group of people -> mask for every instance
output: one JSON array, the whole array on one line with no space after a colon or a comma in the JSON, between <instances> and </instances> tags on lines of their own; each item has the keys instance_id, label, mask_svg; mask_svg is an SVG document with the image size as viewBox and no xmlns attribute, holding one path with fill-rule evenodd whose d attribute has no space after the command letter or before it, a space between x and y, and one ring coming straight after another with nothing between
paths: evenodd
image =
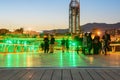
<instances>
[{"instance_id":1,"label":"group of people","mask_svg":"<svg viewBox=\"0 0 120 80\"><path fill-rule=\"evenodd\" d=\"M85 33L84 35L78 36L79 35L75 36L74 35L74 40L72 41L76 42L76 50L78 54L79 52L79 50L82 49L82 53L85 54L99 54L101 52L105 54L106 55L108 50L109 50L110 39L110 35L106 30L105 33L102 37L101 39L100 36L96 34L95 35L93 39L92 37L92 33ZM44 41L43 39L44 43L42 44L41 45L41 46L44 51L44 53L49 53L47 52L54 53L54 48L55 40L54 35L51 35L50 41L48 37L49 36L44 36ZM68 52L69 50L69 44L70 46L69 38L65 39L63 38L61 41L61 48L63 53L65 52L65 48ZM90 52L92 52L91 50L93 49L93 53ZM80 46L82 47L79 47Z\"/></svg>"},{"instance_id":2,"label":"group of people","mask_svg":"<svg viewBox=\"0 0 120 80\"><path fill-rule=\"evenodd\" d=\"M106 32L105 30L105 33L102 37L101 39L100 36L97 34L96 33L93 39L91 35L93 34L91 33L86 33L81 37L78 39L77 39L79 42L80 46L83 46L81 47L82 49L82 53L85 54L99 54L101 52L105 54L106 55L108 50L111 48L109 48L110 40L110 35L107 30ZM93 53L91 53L91 51L93 48Z\"/></svg>"},{"instance_id":3,"label":"group of people","mask_svg":"<svg viewBox=\"0 0 120 80\"><path fill-rule=\"evenodd\" d=\"M46 53L54 53L54 49L55 41L54 35L51 35L50 41L48 35L45 35L43 41L43 43L41 43L41 47L45 54ZM60 45L61 45L62 52L64 53L66 48L67 52L69 49L69 41L68 37L65 41L64 37L61 41Z\"/></svg>"},{"instance_id":4,"label":"group of people","mask_svg":"<svg viewBox=\"0 0 120 80\"><path fill-rule=\"evenodd\" d=\"M49 53L47 52L54 53L54 48L55 40L54 35L51 35L50 41L49 38L46 34L46 36L44 36L44 40L42 41L44 41L41 45L43 51L44 49L44 53Z\"/></svg>"},{"instance_id":5,"label":"group of people","mask_svg":"<svg viewBox=\"0 0 120 80\"><path fill-rule=\"evenodd\" d=\"M64 53L66 48L67 51L69 51L69 46L70 42L69 44L69 39L68 37L65 41L64 37L61 41L62 51Z\"/></svg>"}]
</instances>

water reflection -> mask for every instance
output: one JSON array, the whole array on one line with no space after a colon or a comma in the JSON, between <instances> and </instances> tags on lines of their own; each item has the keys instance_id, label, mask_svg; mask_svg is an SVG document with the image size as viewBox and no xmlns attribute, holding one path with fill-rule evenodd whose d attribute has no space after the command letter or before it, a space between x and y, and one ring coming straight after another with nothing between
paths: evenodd
<instances>
[{"instance_id":1,"label":"water reflection","mask_svg":"<svg viewBox=\"0 0 120 80\"><path fill-rule=\"evenodd\" d=\"M119 67L120 65L120 55L116 54L112 54L108 56L100 55L89 55L89 56L81 54L78 55L77 53L72 51L73 52L67 52L63 53L60 51L54 51L57 53L51 54L45 54L41 52L42 53L33 52L29 53L25 52L19 53L0 53L0 67L87 67L91 66L108 67L112 66Z\"/></svg>"},{"instance_id":2,"label":"water reflection","mask_svg":"<svg viewBox=\"0 0 120 80\"><path fill-rule=\"evenodd\" d=\"M93 57L89 57L90 61L90 64L93 64L94 58Z\"/></svg>"}]
</instances>

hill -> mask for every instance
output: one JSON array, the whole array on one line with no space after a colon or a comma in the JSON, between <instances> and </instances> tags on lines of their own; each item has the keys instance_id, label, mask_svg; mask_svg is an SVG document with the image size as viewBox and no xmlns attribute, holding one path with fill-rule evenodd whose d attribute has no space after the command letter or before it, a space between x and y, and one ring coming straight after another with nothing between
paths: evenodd
<instances>
[{"instance_id":1,"label":"hill","mask_svg":"<svg viewBox=\"0 0 120 80\"><path fill-rule=\"evenodd\" d=\"M102 31L113 29L120 29L120 22L118 23L113 24L99 23L89 23L81 26L82 31L85 32L90 32L94 29L97 28ZM69 31L69 29L56 29L52 30L46 30L43 32L48 33L49 33L53 32L62 34L70 32Z\"/></svg>"},{"instance_id":2,"label":"hill","mask_svg":"<svg viewBox=\"0 0 120 80\"><path fill-rule=\"evenodd\" d=\"M120 29L120 23L113 24L99 23L87 23L89 24L82 25L81 28L84 32L92 31L92 29L97 28L98 28L102 31L109 29Z\"/></svg>"}]
</instances>

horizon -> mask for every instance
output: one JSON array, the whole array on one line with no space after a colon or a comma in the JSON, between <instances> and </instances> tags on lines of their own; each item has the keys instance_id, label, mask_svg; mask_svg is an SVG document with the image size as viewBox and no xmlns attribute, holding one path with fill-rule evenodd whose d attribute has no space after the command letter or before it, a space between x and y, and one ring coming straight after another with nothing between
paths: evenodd
<instances>
[{"instance_id":1,"label":"horizon","mask_svg":"<svg viewBox=\"0 0 120 80\"><path fill-rule=\"evenodd\" d=\"M42 1L36 0L22 0L18 1L14 0L1 0L0 7L1 11L0 18L0 28L4 28L12 30L20 28L24 28L26 30L31 30L29 29L36 31L46 30L61 29L65 29L69 28L68 17L69 19L69 4L71 0L63 0L65 1L57 0L52 0L50 1L46 0ZM120 10L118 9L120 6L120 1L116 0L92 0L94 1L86 0L80 0L80 20L81 26L86 24L89 23L105 23L110 24L119 23L120 21Z\"/></svg>"},{"instance_id":2,"label":"horizon","mask_svg":"<svg viewBox=\"0 0 120 80\"><path fill-rule=\"evenodd\" d=\"M23 30L26 31L30 31L41 32L46 31L59 30L66 30L70 28L66 28L62 29L64 28L58 28L60 29L55 29L43 30L38 31L29 29L27 30ZM87 23L83 25L80 26L84 26L90 24L104 24L109 25L120 24L120 22L112 23L113 24L105 23L100 23L95 22L91 23ZM13 30L9 30L8 28L8 30L13 32L14 30L19 29L21 28L17 28ZM7 29L5 28L0 28L1 29ZM93 25L93 27L94 27L94 26Z\"/></svg>"}]
</instances>

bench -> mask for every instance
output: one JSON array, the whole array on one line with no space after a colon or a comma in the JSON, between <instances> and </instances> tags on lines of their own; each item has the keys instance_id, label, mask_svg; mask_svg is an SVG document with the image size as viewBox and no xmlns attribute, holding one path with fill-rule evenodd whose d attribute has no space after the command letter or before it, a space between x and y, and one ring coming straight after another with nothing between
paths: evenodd
<instances>
[{"instance_id":1,"label":"bench","mask_svg":"<svg viewBox=\"0 0 120 80\"><path fill-rule=\"evenodd\" d=\"M120 43L111 43L110 45L112 49L112 52L115 52L116 51L116 47L119 46L120 46Z\"/></svg>"}]
</instances>

